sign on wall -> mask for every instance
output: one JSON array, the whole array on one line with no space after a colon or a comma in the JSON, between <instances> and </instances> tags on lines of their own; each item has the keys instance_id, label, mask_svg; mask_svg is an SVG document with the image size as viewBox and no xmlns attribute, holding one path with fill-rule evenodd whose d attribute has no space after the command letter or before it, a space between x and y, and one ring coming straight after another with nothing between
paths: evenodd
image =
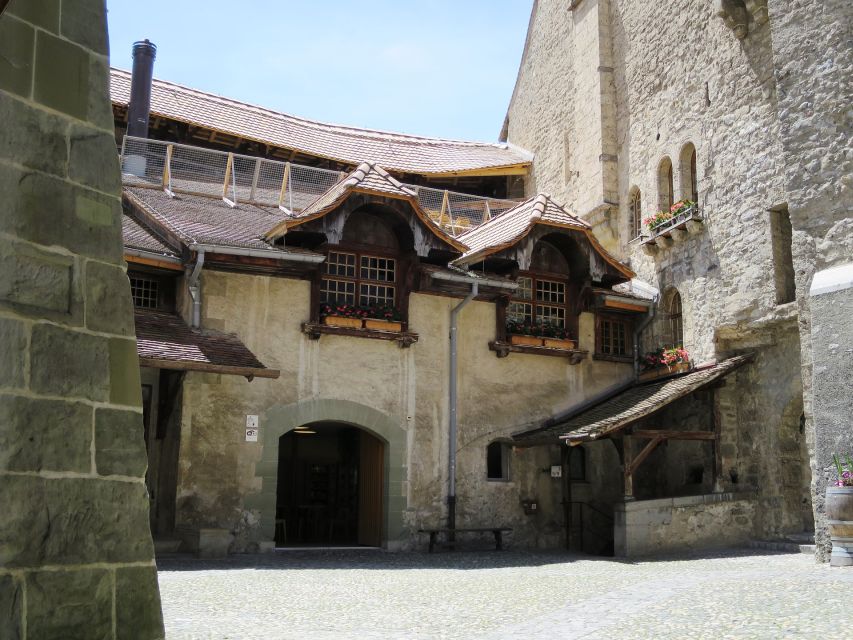
<instances>
[{"instance_id":1,"label":"sign on wall","mask_svg":"<svg viewBox=\"0 0 853 640\"><path fill-rule=\"evenodd\" d=\"M259 424L257 415L246 415L246 421L245 438L247 442L257 442L258 440Z\"/></svg>"}]
</instances>

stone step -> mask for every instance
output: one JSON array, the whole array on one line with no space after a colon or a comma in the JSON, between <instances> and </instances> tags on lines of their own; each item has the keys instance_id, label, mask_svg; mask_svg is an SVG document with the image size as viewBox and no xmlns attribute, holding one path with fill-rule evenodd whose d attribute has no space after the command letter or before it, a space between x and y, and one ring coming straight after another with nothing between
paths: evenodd
<instances>
[{"instance_id":1,"label":"stone step","mask_svg":"<svg viewBox=\"0 0 853 640\"><path fill-rule=\"evenodd\" d=\"M799 542L788 539L782 540L755 540L748 543L749 548L756 549L789 553L798 553L813 554L815 550L815 545L806 543Z\"/></svg>"}]
</instances>

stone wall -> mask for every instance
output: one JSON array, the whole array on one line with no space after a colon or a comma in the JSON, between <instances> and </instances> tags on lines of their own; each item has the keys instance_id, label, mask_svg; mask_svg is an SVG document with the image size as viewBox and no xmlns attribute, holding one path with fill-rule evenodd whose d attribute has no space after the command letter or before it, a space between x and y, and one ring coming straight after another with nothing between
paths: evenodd
<instances>
[{"instance_id":1,"label":"stone wall","mask_svg":"<svg viewBox=\"0 0 853 640\"><path fill-rule=\"evenodd\" d=\"M695 496L628 502L616 506L614 531L615 535L615 556L620 557L633 557L673 552L689 549L696 550L743 545L755 534L754 524L756 517L754 505L749 494L718 493Z\"/></svg>"},{"instance_id":2,"label":"stone wall","mask_svg":"<svg viewBox=\"0 0 853 640\"><path fill-rule=\"evenodd\" d=\"M399 548L415 544L419 527L440 525L446 517L449 313L460 299L414 293L409 300L410 329L419 334L419 341L406 350L391 342L346 336L324 335L315 342L300 332L301 323L309 318L310 287L307 281L202 270L203 326L237 333L262 362L281 371L280 379L248 381L241 377L189 372L184 383L178 487L178 526L226 528L236 534L235 551L250 549L269 537L269 529L279 436L287 430L315 420L343 420L371 430L389 445L388 547ZM461 527L499 524L514 527L510 543L522 546L559 546L563 533L561 481L550 477L550 466L562 463L558 446L511 450L509 481L486 480L486 446L632 376L631 365L589 359L572 366L566 358L514 353L500 359L488 348L496 323L494 302L471 302L460 315L457 521ZM260 442L244 442L245 414L260 415ZM581 315L581 348L593 349L592 315ZM537 516L524 515L520 501L537 500L542 508Z\"/></svg>"},{"instance_id":3,"label":"stone wall","mask_svg":"<svg viewBox=\"0 0 853 640\"><path fill-rule=\"evenodd\" d=\"M75 2L13 0L0 18L0 190L4 197L0 224L0 462L0 638L160 638L164 636L148 517L138 364L129 289L122 258L119 181L108 92L106 13L104 3L90 0Z\"/></svg>"}]
</instances>

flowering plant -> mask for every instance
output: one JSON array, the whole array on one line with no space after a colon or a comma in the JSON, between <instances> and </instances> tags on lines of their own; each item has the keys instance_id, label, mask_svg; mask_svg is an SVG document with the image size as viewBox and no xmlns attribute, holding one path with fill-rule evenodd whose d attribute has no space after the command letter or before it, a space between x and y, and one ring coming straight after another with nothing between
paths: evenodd
<instances>
[{"instance_id":1,"label":"flowering plant","mask_svg":"<svg viewBox=\"0 0 853 640\"><path fill-rule=\"evenodd\" d=\"M569 339L569 334L567 329L554 323L546 321L531 322L525 319L524 321L510 320L506 322L506 329L509 334L522 335L526 335L538 337L545 337L559 339Z\"/></svg>"},{"instance_id":2,"label":"flowering plant","mask_svg":"<svg viewBox=\"0 0 853 640\"><path fill-rule=\"evenodd\" d=\"M333 303L335 304L323 303L320 308L320 317L333 316L353 318L363 318L368 317L368 311L360 307L354 305L342 303Z\"/></svg>"},{"instance_id":3,"label":"flowering plant","mask_svg":"<svg viewBox=\"0 0 853 640\"><path fill-rule=\"evenodd\" d=\"M838 479L835 483L835 486L853 487L853 461L849 455L845 456L846 461L846 465L840 461L837 455L833 455L833 459L838 473Z\"/></svg>"},{"instance_id":4,"label":"flowering plant","mask_svg":"<svg viewBox=\"0 0 853 640\"><path fill-rule=\"evenodd\" d=\"M695 206L695 202L687 199L683 199L673 204L668 211L663 210L659 211L643 220L643 224L651 231L664 224L669 222L674 218Z\"/></svg>"},{"instance_id":5,"label":"flowering plant","mask_svg":"<svg viewBox=\"0 0 853 640\"><path fill-rule=\"evenodd\" d=\"M375 319L383 320L391 322L400 322L402 317L399 311L391 305L375 305L364 308L368 315L364 317Z\"/></svg>"},{"instance_id":6,"label":"flowering plant","mask_svg":"<svg viewBox=\"0 0 853 640\"><path fill-rule=\"evenodd\" d=\"M684 363L689 363L689 353L682 347L673 347L671 348L660 348L645 355L642 360L643 370L649 370L664 366L670 368L674 365Z\"/></svg>"}]
</instances>

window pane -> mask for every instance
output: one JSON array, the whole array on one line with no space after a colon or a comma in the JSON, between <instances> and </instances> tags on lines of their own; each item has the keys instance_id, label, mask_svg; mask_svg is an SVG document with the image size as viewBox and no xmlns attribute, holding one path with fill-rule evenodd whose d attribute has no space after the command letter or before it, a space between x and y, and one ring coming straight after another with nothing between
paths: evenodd
<instances>
[{"instance_id":1,"label":"window pane","mask_svg":"<svg viewBox=\"0 0 853 640\"><path fill-rule=\"evenodd\" d=\"M528 277L520 277L517 279L518 287L514 295L515 298L526 300L532 299L532 278Z\"/></svg>"},{"instance_id":2,"label":"window pane","mask_svg":"<svg viewBox=\"0 0 853 640\"><path fill-rule=\"evenodd\" d=\"M536 300L542 302L557 304L565 304L565 283L546 280L537 280L536 285Z\"/></svg>"},{"instance_id":3,"label":"window pane","mask_svg":"<svg viewBox=\"0 0 853 640\"><path fill-rule=\"evenodd\" d=\"M144 278L131 277L130 280L133 303L136 307L153 309L157 308L159 285L157 281Z\"/></svg>"},{"instance_id":4,"label":"window pane","mask_svg":"<svg viewBox=\"0 0 853 640\"><path fill-rule=\"evenodd\" d=\"M565 308L556 306L538 305L538 321L547 322L560 327L565 327Z\"/></svg>"},{"instance_id":5,"label":"window pane","mask_svg":"<svg viewBox=\"0 0 853 640\"><path fill-rule=\"evenodd\" d=\"M360 286L360 298L359 303L364 306L379 305L394 305L394 300L395 288L392 286L362 283Z\"/></svg>"},{"instance_id":6,"label":"window pane","mask_svg":"<svg viewBox=\"0 0 853 640\"><path fill-rule=\"evenodd\" d=\"M325 278L321 279L320 296L320 301L324 303L335 304L347 304L354 305L356 301L355 298L355 282L351 281L337 280Z\"/></svg>"},{"instance_id":7,"label":"window pane","mask_svg":"<svg viewBox=\"0 0 853 640\"><path fill-rule=\"evenodd\" d=\"M362 256L360 263L360 278L368 280L384 282L395 282L395 260L390 258L386 258L371 256Z\"/></svg>"},{"instance_id":8,"label":"window pane","mask_svg":"<svg viewBox=\"0 0 853 640\"><path fill-rule=\"evenodd\" d=\"M356 277L355 263L356 259L355 253L329 252L325 265L327 274L352 278Z\"/></svg>"},{"instance_id":9,"label":"window pane","mask_svg":"<svg viewBox=\"0 0 853 640\"><path fill-rule=\"evenodd\" d=\"M508 307L507 312L507 319L511 321L531 324L533 319L533 306L531 303L515 302L511 302Z\"/></svg>"}]
</instances>

